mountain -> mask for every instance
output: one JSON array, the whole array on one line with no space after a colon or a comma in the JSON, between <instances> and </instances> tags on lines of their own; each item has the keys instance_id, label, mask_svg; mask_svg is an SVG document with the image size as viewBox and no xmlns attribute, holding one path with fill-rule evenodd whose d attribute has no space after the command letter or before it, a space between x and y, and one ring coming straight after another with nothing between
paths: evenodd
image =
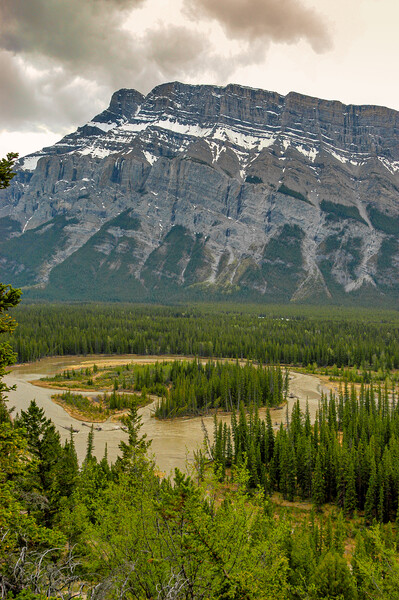
<instances>
[{"instance_id":1,"label":"mountain","mask_svg":"<svg viewBox=\"0 0 399 600\"><path fill-rule=\"evenodd\" d=\"M20 160L11 186L0 194L0 280L24 287L26 295L37 298L160 301L195 298L210 299L223 298L271 301L301 301L396 304L399 291L399 113L384 107L346 105L293 93L286 95L234 85L224 87L187 85L176 82L157 86L145 97L135 90L121 89L113 95L108 109L54 145Z\"/></svg>"}]
</instances>

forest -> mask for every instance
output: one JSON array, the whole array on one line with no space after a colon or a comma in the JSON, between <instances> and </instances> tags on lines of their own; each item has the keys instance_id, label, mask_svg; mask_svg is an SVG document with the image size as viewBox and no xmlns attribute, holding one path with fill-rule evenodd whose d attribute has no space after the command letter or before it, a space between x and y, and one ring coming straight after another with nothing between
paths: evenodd
<instances>
[{"instance_id":1,"label":"forest","mask_svg":"<svg viewBox=\"0 0 399 600\"><path fill-rule=\"evenodd\" d=\"M305 306L239 305L144 306L119 304L31 305L23 303L13 311L19 325L14 335L8 339L20 362L28 362L47 356L89 354L120 354L196 356L200 357L252 359L265 364L289 364L299 366L313 365L333 368L354 367L361 370L385 373L399 368L399 316L397 311Z\"/></svg>"},{"instance_id":2,"label":"forest","mask_svg":"<svg viewBox=\"0 0 399 600\"><path fill-rule=\"evenodd\" d=\"M127 433L117 460L111 465L106 452L100 461L94 456L95 430L89 429L85 459L78 464L72 432L63 444L55 427L34 400L16 416L6 406L7 385L0 383L0 598L24 600L65 599L207 599L356 600L396 598L399 587L399 414L397 369L399 321L394 313L344 313L275 307L199 307L67 306L29 306L16 309L21 294L9 286L0 286L0 321L4 339L0 347L0 382L9 363L58 352L100 352L120 352L133 351L165 355L155 364L67 369L47 382L59 386L65 401L87 408L83 390L107 389L100 411L124 408L123 423ZM142 432L137 405L149 393L159 395L158 418L214 411L214 432L207 432L189 473L176 472L172 479L159 472L151 455L151 442ZM315 422L296 402L277 431L273 426L268 407L283 406L289 391L289 372L284 364L311 372L323 372L339 383L339 393L322 396ZM219 421L219 410L230 413L230 424ZM21 322L17 330L9 312ZM173 362L167 354L181 355Z\"/></svg>"},{"instance_id":3,"label":"forest","mask_svg":"<svg viewBox=\"0 0 399 600\"><path fill-rule=\"evenodd\" d=\"M336 398L331 392L329 399L323 394L316 421L312 427L308 410L303 415L297 400L285 424L274 434L269 411L263 421L259 416L257 406L250 410L248 416L242 407L238 415L232 412L230 427L215 420L214 440L211 453L215 473L224 482L228 467L245 465L250 477L248 485L254 489L259 485L270 494L278 490L284 498L292 502L298 497L303 500L310 499L317 510L325 503L333 504L343 510L346 515L352 516L356 510L364 514L365 523L395 521L398 515L399 501L399 410L395 390L361 386L359 392L346 386Z\"/></svg>"},{"instance_id":4,"label":"forest","mask_svg":"<svg viewBox=\"0 0 399 600\"><path fill-rule=\"evenodd\" d=\"M112 393L97 397L91 403L91 407L98 405L100 400L104 407L111 410L129 408L140 391L141 404L145 404L148 393L159 397L155 417L160 418L172 418L181 416L206 414L213 409L222 409L227 412L238 409L240 405L277 406L283 402L288 392L288 371L283 372L280 366L270 366L254 365L249 362L245 364L207 360L205 363L197 359L189 361L156 362L150 365L139 365L132 363L111 368L107 367L99 368L95 365L91 368L66 370L52 377L44 377L42 381L69 391L57 397L76 405L82 402L84 397L80 394L72 394L73 389L102 390L112 389Z\"/></svg>"}]
</instances>

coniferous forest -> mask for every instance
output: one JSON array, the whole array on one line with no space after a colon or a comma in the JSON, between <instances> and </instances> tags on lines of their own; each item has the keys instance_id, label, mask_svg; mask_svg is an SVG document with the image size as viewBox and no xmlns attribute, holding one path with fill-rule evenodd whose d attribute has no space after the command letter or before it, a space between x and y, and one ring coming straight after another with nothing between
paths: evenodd
<instances>
[{"instance_id":1,"label":"coniferous forest","mask_svg":"<svg viewBox=\"0 0 399 600\"><path fill-rule=\"evenodd\" d=\"M141 365L129 364L111 369L97 367L82 369L67 370L53 377L43 378L44 381L62 386L69 390L63 395L71 400L80 395L70 394L75 385L88 390L103 388L105 384L112 384L113 394L104 395L104 399L109 409L129 407L132 399L130 392L141 392L141 398L144 402L148 393L153 394L159 398L155 416L159 418L170 418L188 415L206 414L212 409L220 409L232 412L241 406L276 406L282 403L288 392L288 371L283 372L280 366L270 366L254 365L248 362L243 365L238 362L208 361L204 363L197 359L190 361L156 362L152 365Z\"/></svg>"},{"instance_id":2,"label":"coniferous forest","mask_svg":"<svg viewBox=\"0 0 399 600\"><path fill-rule=\"evenodd\" d=\"M107 386L107 410L126 408L123 421L127 433L116 461L111 465L106 452L100 461L94 456L95 430L88 430L86 456L79 465L72 432L63 444L57 429L34 400L19 414L9 413L6 403L7 385L2 381L0 391L0 597L22 600L65 599L181 599L394 600L399 590L399 480L398 319L395 313L319 311L305 307L218 307L50 306L18 306L20 293L9 286L0 286L0 331L5 334L0 347L0 380L10 363L56 354L131 353L159 355L154 365L122 365L108 370L97 367L65 371L50 379L67 387L64 401L86 404L85 396L73 392ZM190 473L176 471L172 479L159 472L151 456L151 441L142 433L138 405L150 392L158 397L157 418L214 413L214 432L204 430L204 446L196 451ZM338 394L322 395L315 421L296 401L291 412L283 407L289 393L289 366L327 376L339 385ZM279 429L273 425L268 407L279 406L286 412ZM220 421L219 411L230 414L229 422ZM16 329L10 314L20 322Z\"/></svg>"},{"instance_id":3,"label":"coniferous forest","mask_svg":"<svg viewBox=\"0 0 399 600\"><path fill-rule=\"evenodd\" d=\"M252 359L264 363L301 365L316 364L321 366L356 367L363 370L384 371L399 368L399 316L396 311L306 306L205 305L170 307L110 304L89 305L26 305L22 304L13 312L20 326L9 340L20 362L33 361L46 356L100 354L185 355L203 357L222 357Z\"/></svg>"},{"instance_id":4,"label":"coniferous forest","mask_svg":"<svg viewBox=\"0 0 399 600\"><path fill-rule=\"evenodd\" d=\"M336 399L331 393L329 398L323 396L316 421L312 428L308 411L302 414L298 400L294 406L291 415L287 415L287 423L274 434L269 412L265 421L260 418L257 406L247 414L242 407L238 416L233 412L230 426L223 425L216 420L212 453L215 473L224 481L227 467L245 465L249 475L249 485L253 488L260 486L270 493L277 490L289 501L310 499L318 510L325 503L332 503L350 516L357 510L364 512L365 523L395 521L398 514L399 502L399 410L394 392L362 386L358 394L353 386L350 392L346 386Z\"/></svg>"}]
</instances>

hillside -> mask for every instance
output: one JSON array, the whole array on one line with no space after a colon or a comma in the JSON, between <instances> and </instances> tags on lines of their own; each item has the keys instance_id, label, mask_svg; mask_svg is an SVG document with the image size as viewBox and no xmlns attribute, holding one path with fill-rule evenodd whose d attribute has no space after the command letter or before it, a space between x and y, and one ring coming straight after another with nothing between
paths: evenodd
<instances>
[{"instance_id":1,"label":"hillside","mask_svg":"<svg viewBox=\"0 0 399 600\"><path fill-rule=\"evenodd\" d=\"M214 86L192 86L175 82L158 86L145 97L135 90L121 89L113 95L108 109L53 146L19 160L12 186L0 192L0 279L22 287L31 298L153 301L230 298L270 301L312 301L394 305L399 291L399 113L384 107L347 105L291 93L287 95L232 85L222 88Z\"/></svg>"}]
</instances>

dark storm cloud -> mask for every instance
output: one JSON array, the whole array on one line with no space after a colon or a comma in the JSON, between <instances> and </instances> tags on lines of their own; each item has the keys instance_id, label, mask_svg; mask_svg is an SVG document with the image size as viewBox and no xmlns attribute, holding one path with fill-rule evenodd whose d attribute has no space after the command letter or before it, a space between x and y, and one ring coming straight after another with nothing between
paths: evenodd
<instances>
[{"instance_id":1,"label":"dark storm cloud","mask_svg":"<svg viewBox=\"0 0 399 600\"><path fill-rule=\"evenodd\" d=\"M331 46L331 40L327 28L316 12L303 6L299 0L184 0L185 7L189 15L196 20L201 16L218 21L223 28L227 36L234 39L241 39L250 43L256 40L262 39L269 41L288 43L293 43L305 38L316 52L322 52L328 50Z\"/></svg>"},{"instance_id":2,"label":"dark storm cloud","mask_svg":"<svg viewBox=\"0 0 399 600\"><path fill-rule=\"evenodd\" d=\"M203 67L206 49L205 40L198 32L175 26L165 27L157 25L135 36L123 26L133 9L144 6L147 0L0 0L0 65L3 78L0 95L0 129L39 129L43 123L51 129L70 127L90 118L99 110L104 109L104 103L117 88L134 87L144 92L168 78L181 77Z\"/></svg>"},{"instance_id":3,"label":"dark storm cloud","mask_svg":"<svg viewBox=\"0 0 399 600\"><path fill-rule=\"evenodd\" d=\"M119 27L123 24L125 11L143 4L145 0L56 0L0 0L0 47L7 51L37 60L41 57L55 61L72 71L80 74L90 73L94 69L99 69L112 78L114 70L108 67L116 64L123 68L129 59L125 50L129 50L130 35Z\"/></svg>"},{"instance_id":4,"label":"dark storm cloud","mask_svg":"<svg viewBox=\"0 0 399 600\"><path fill-rule=\"evenodd\" d=\"M221 23L228 38L245 40L228 44L221 52L212 47L212 37L203 32L209 26L205 20L200 27L193 23L188 27L154 22L147 30L133 32L124 26L128 19L134 19L136 9L147 8L147 0L0 0L0 71L3 77L0 92L0 130L37 131L44 127L59 132L83 123L105 108L105 104L115 90L122 87L133 87L144 93L165 80L192 77L208 80L209 76L226 83L234 69L240 66L259 63L263 60L270 40L291 41L304 37L316 48L321 49L326 45L327 36L316 15L302 8L297 0L183 0L186 10L208 19L215 19Z\"/></svg>"}]
</instances>

